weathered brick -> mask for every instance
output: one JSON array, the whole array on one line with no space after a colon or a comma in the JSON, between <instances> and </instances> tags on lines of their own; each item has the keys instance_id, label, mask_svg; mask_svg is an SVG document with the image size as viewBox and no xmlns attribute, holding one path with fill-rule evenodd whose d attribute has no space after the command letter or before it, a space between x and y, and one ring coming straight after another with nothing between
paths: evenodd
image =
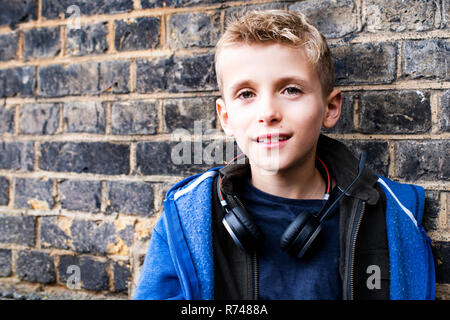
<instances>
[{"instance_id":1,"label":"weathered brick","mask_svg":"<svg viewBox=\"0 0 450 320\"><path fill-rule=\"evenodd\" d=\"M220 141L214 141L203 142L199 141L193 142L189 141L169 142L143 142L137 144L136 153L136 165L138 174L150 175L154 174L159 175L192 175L218 165L223 165L225 159L230 159L237 155L234 143L230 142L228 147ZM227 156L227 153L233 155L233 157Z\"/></svg>"},{"instance_id":2,"label":"weathered brick","mask_svg":"<svg viewBox=\"0 0 450 320\"><path fill-rule=\"evenodd\" d=\"M152 49L158 47L160 34L159 33L161 21L160 18L154 17L142 17L144 18L129 19L127 20L115 21L115 47L117 51L126 51L135 50Z\"/></svg>"},{"instance_id":3,"label":"weathered brick","mask_svg":"<svg viewBox=\"0 0 450 320\"><path fill-rule=\"evenodd\" d=\"M34 147L32 142L0 142L0 169L12 170L19 171L33 171Z\"/></svg>"},{"instance_id":4,"label":"weathered brick","mask_svg":"<svg viewBox=\"0 0 450 320\"><path fill-rule=\"evenodd\" d=\"M358 159L362 151L366 151L367 157L367 162L366 166L373 170L377 174L388 176L390 158L389 153L388 147L388 143L384 141L352 140L345 140L344 143L352 152Z\"/></svg>"},{"instance_id":5,"label":"weathered brick","mask_svg":"<svg viewBox=\"0 0 450 320\"><path fill-rule=\"evenodd\" d=\"M450 78L449 66L450 62L450 40L430 39L428 40L414 40L406 41L404 47L404 61L403 76L409 79L430 79L449 80Z\"/></svg>"},{"instance_id":6,"label":"weathered brick","mask_svg":"<svg viewBox=\"0 0 450 320\"><path fill-rule=\"evenodd\" d=\"M158 126L158 121L157 100L136 100L138 101L118 102L112 103L112 111L111 130L113 134L155 134Z\"/></svg>"},{"instance_id":7,"label":"weathered brick","mask_svg":"<svg viewBox=\"0 0 450 320\"><path fill-rule=\"evenodd\" d=\"M36 20L37 16L37 0L8 0L1 2L2 10L0 10L0 25L9 25L11 29L15 29L18 23L26 22L32 20Z\"/></svg>"},{"instance_id":8,"label":"weathered brick","mask_svg":"<svg viewBox=\"0 0 450 320\"><path fill-rule=\"evenodd\" d=\"M440 200L440 192L434 191L425 190L425 203L423 216L422 223L426 231L437 230L439 227L439 222Z\"/></svg>"},{"instance_id":9,"label":"weathered brick","mask_svg":"<svg viewBox=\"0 0 450 320\"><path fill-rule=\"evenodd\" d=\"M78 56L90 54L97 54L105 52L108 48L107 37L108 29L106 21L92 25L83 25L78 28L74 28L76 27L66 29L66 49L68 54L74 56Z\"/></svg>"},{"instance_id":10,"label":"weathered brick","mask_svg":"<svg viewBox=\"0 0 450 320\"><path fill-rule=\"evenodd\" d=\"M87 101L85 102L68 102L64 103L63 120L65 128L64 132L75 132L98 133L104 133L106 125L106 116L104 108L100 102Z\"/></svg>"},{"instance_id":11,"label":"weathered brick","mask_svg":"<svg viewBox=\"0 0 450 320\"><path fill-rule=\"evenodd\" d=\"M7 206L9 202L9 180L5 177L0 177L0 205L3 206Z\"/></svg>"},{"instance_id":12,"label":"weathered brick","mask_svg":"<svg viewBox=\"0 0 450 320\"><path fill-rule=\"evenodd\" d=\"M18 33L16 32L10 32L12 33L2 34L0 36L0 61L6 61L10 60L15 59L17 55L18 45Z\"/></svg>"},{"instance_id":13,"label":"weathered brick","mask_svg":"<svg viewBox=\"0 0 450 320\"><path fill-rule=\"evenodd\" d=\"M355 94L346 92L345 91L342 95L341 115L336 125L332 128L322 128L322 133L350 133L355 131L353 120Z\"/></svg>"},{"instance_id":14,"label":"weathered brick","mask_svg":"<svg viewBox=\"0 0 450 320\"><path fill-rule=\"evenodd\" d=\"M51 28L47 28L31 29L24 32L24 56L26 60L33 58L50 58L58 55L61 49L60 44L60 32L59 27L53 27Z\"/></svg>"},{"instance_id":15,"label":"weathered brick","mask_svg":"<svg viewBox=\"0 0 450 320\"><path fill-rule=\"evenodd\" d=\"M423 1L407 0L365 0L365 5L366 11L365 18L366 30L370 32L391 31L397 32L410 31L423 31L433 29L436 16L439 15L438 6L435 1L427 0Z\"/></svg>"},{"instance_id":16,"label":"weathered brick","mask_svg":"<svg viewBox=\"0 0 450 320\"><path fill-rule=\"evenodd\" d=\"M74 210L88 211L94 213L100 211L101 201L101 181L87 181L69 180L65 180L59 183L59 191L61 203L61 207L65 209Z\"/></svg>"},{"instance_id":17,"label":"weathered brick","mask_svg":"<svg viewBox=\"0 0 450 320\"><path fill-rule=\"evenodd\" d=\"M100 63L99 87L100 93L129 93L129 75L130 61L105 61Z\"/></svg>"},{"instance_id":18,"label":"weathered brick","mask_svg":"<svg viewBox=\"0 0 450 320\"><path fill-rule=\"evenodd\" d=\"M436 281L438 283L450 283L450 243L443 241L433 241L432 244L434 260L435 261Z\"/></svg>"},{"instance_id":19,"label":"weathered brick","mask_svg":"<svg viewBox=\"0 0 450 320\"><path fill-rule=\"evenodd\" d=\"M436 141L430 140L432 141L401 141L397 142L395 167L397 174L400 178L410 180L408 181L424 180L428 180L432 181L441 180L445 181L450 180L450 163L447 155L450 148L450 144L448 140Z\"/></svg>"},{"instance_id":20,"label":"weathered brick","mask_svg":"<svg viewBox=\"0 0 450 320\"><path fill-rule=\"evenodd\" d=\"M334 58L335 80L335 85L344 85L358 83L390 83L396 78L396 53L397 49L395 44L389 43L364 43L362 44L355 44L335 46L330 46Z\"/></svg>"},{"instance_id":21,"label":"weathered brick","mask_svg":"<svg viewBox=\"0 0 450 320\"><path fill-rule=\"evenodd\" d=\"M81 142L77 143L73 142L46 142L41 144L41 155L40 168L43 170L63 172L68 172L108 174L128 174L129 170L129 146L121 144L117 144L102 142Z\"/></svg>"},{"instance_id":22,"label":"weathered brick","mask_svg":"<svg viewBox=\"0 0 450 320\"><path fill-rule=\"evenodd\" d=\"M108 283L109 283L107 270L109 263L107 262L98 261L86 256L79 257L67 255L63 255L59 257L58 270L59 277L58 278L58 282L62 284L67 285L68 278L74 273L72 272L68 272L70 266L78 266L80 271L80 286L82 289L95 291L108 290Z\"/></svg>"},{"instance_id":23,"label":"weathered brick","mask_svg":"<svg viewBox=\"0 0 450 320\"><path fill-rule=\"evenodd\" d=\"M365 92L360 95L360 105L358 131L365 133L387 133L391 134L400 133L419 133L428 132L431 127L431 117L430 92L414 91L387 91Z\"/></svg>"},{"instance_id":24,"label":"weathered brick","mask_svg":"<svg viewBox=\"0 0 450 320\"><path fill-rule=\"evenodd\" d=\"M56 278L54 263L54 258L48 254L43 252L34 251L30 251L19 251L17 255L16 266L16 271L19 278L26 281L33 282L38 282L46 284L55 282Z\"/></svg>"},{"instance_id":25,"label":"weathered brick","mask_svg":"<svg viewBox=\"0 0 450 320\"><path fill-rule=\"evenodd\" d=\"M68 250L72 249L71 242L70 231L68 231L70 226L71 219L67 218L63 216L42 216L40 222L40 243L42 248L55 248Z\"/></svg>"},{"instance_id":26,"label":"weathered brick","mask_svg":"<svg viewBox=\"0 0 450 320\"><path fill-rule=\"evenodd\" d=\"M142 8L150 8L173 7L189 7L199 5L216 4L223 3L226 1L224 0L164 0L141 0L141 4Z\"/></svg>"},{"instance_id":27,"label":"weathered brick","mask_svg":"<svg viewBox=\"0 0 450 320\"><path fill-rule=\"evenodd\" d=\"M54 204L54 200L52 196L52 191L53 185L52 180L45 180L30 178L16 178L15 185L15 202L14 204L16 208L48 209L53 208Z\"/></svg>"},{"instance_id":28,"label":"weathered brick","mask_svg":"<svg viewBox=\"0 0 450 320\"><path fill-rule=\"evenodd\" d=\"M53 134L57 131L58 127L59 111L60 108L58 103L48 103L44 104L26 104L21 107L20 120L20 132L27 134Z\"/></svg>"},{"instance_id":29,"label":"weathered brick","mask_svg":"<svg viewBox=\"0 0 450 320\"><path fill-rule=\"evenodd\" d=\"M114 291L117 292L126 291L128 288L131 277L130 267L129 263L128 263L121 261L114 261L113 264L113 271L114 281L113 279Z\"/></svg>"},{"instance_id":30,"label":"weathered brick","mask_svg":"<svg viewBox=\"0 0 450 320\"><path fill-rule=\"evenodd\" d=\"M303 13L311 23L315 25L322 34L327 38L336 38L344 36L353 32L357 31L357 15L355 2L351 0L338 1L328 0L320 0L318 1L308 0L306 1L298 2L288 7L289 11L298 11Z\"/></svg>"},{"instance_id":31,"label":"weathered brick","mask_svg":"<svg viewBox=\"0 0 450 320\"><path fill-rule=\"evenodd\" d=\"M177 130L186 130L192 134L196 130L200 131L195 133L204 133L208 131L212 131L216 125L216 118L215 103L216 97L201 97L197 98L169 99L164 101L164 113L165 125L168 133L172 133Z\"/></svg>"},{"instance_id":32,"label":"weathered brick","mask_svg":"<svg viewBox=\"0 0 450 320\"><path fill-rule=\"evenodd\" d=\"M49 97L72 95L76 95L95 94L99 92L99 64L94 62L88 62L90 63L72 64L67 66L59 65L53 65L40 67L38 73L39 80L38 91L38 95Z\"/></svg>"},{"instance_id":33,"label":"weathered brick","mask_svg":"<svg viewBox=\"0 0 450 320\"><path fill-rule=\"evenodd\" d=\"M443 3L442 12L443 18L442 25L445 27L449 28L450 26L450 0L443 0L442 5Z\"/></svg>"},{"instance_id":34,"label":"weathered brick","mask_svg":"<svg viewBox=\"0 0 450 320\"><path fill-rule=\"evenodd\" d=\"M201 12L190 13L184 13L172 15L169 19L168 23L169 27L169 46L172 48L207 47L213 47L218 40L220 35L220 14L218 13L209 14Z\"/></svg>"},{"instance_id":35,"label":"weathered brick","mask_svg":"<svg viewBox=\"0 0 450 320\"><path fill-rule=\"evenodd\" d=\"M12 273L12 264L11 266L12 258L12 254L11 250L5 249L0 249L0 277L7 277L11 275Z\"/></svg>"},{"instance_id":36,"label":"weathered brick","mask_svg":"<svg viewBox=\"0 0 450 320\"><path fill-rule=\"evenodd\" d=\"M153 190L150 185L146 183L128 182L118 182L112 181L107 183L108 197L108 205L106 209L107 212L114 212L128 214L136 214L142 216L151 216L154 212L153 202L154 196Z\"/></svg>"},{"instance_id":37,"label":"weathered brick","mask_svg":"<svg viewBox=\"0 0 450 320\"><path fill-rule=\"evenodd\" d=\"M9 97L16 96L20 97L33 96L34 90L36 80L35 67L18 67L20 68L0 69L0 97Z\"/></svg>"},{"instance_id":38,"label":"weathered brick","mask_svg":"<svg viewBox=\"0 0 450 320\"><path fill-rule=\"evenodd\" d=\"M440 119L439 123L439 127L440 131L446 132L450 132L450 90L448 90L444 92L445 93L441 96L440 103L440 115L439 119Z\"/></svg>"},{"instance_id":39,"label":"weathered brick","mask_svg":"<svg viewBox=\"0 0 450 320\"><path fill-rule=\"evenodd\" d=\"M31 216L0 214L0 243L12 243L21 245L34 246L36 240L35 229L35 218Z\"/></svg>"},{"instance_id":40,"label":"weathered brick","mask_svg":"<svg viewBox=\"0 0 450 320\"><path fill-rule=\"evenodd\" d=\"M13 106L7 106L9 107L4 106L0 106L0 134L7 133L13 133L14 131L14 121L15 107Z\"/></svg>"},{"instance_id":41,"label":"weathered brick","mask_svg":"<svg viewBox=\"0 0 450 320\"><path fill-rule=\"evenodd\" d=\"M73 17L76 15L76 11L69 12L68 8L73 5L78 7L80 15L110 14L132 11L133 7L133 0L99 0L95 1L77 0L42 0L42 16L47 19L66 18Z\"/></svg>"},{"instance_id":42,"label":"weathered brick","mask_svg":"<svg viewBox=\"0 0 450 320\"><path fill-rule=\"evenodd\" d=\"M150 60L138 59L136 63L136 89L139 93L162 92L166 91L171 92L184 92L204 90L216 90L217 87L214 64L214 58L212 54L199 54L201 55L163 58Z\"/></svg>"}]
</instances>

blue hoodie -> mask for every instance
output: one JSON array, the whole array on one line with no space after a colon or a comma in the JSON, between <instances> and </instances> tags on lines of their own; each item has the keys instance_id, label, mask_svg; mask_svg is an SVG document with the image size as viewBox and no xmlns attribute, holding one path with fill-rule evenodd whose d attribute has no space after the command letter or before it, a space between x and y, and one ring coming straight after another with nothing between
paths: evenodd
<instances>
[{"instance_id":1,"label":"blue hoodie","mask_svg":"<svg viewBox=\"0 0 450 320\"><path fill-rule=\"evenodd\" d=\"M133 299L198 299L205 300L214 298L214 264L211 223L212 201L211 197L213 180L221 166L200 174L189 177L176 184L168 191L164 204L164 212L153 229L152 237ZM421 223L424 207L424 189L420 186L398 183L379 176L378 181L386 195L386 221L389 249L390 271L390 299L410 299L419 300L435 298L435 273L430 241Z\"/></svg>"}]
</instances>

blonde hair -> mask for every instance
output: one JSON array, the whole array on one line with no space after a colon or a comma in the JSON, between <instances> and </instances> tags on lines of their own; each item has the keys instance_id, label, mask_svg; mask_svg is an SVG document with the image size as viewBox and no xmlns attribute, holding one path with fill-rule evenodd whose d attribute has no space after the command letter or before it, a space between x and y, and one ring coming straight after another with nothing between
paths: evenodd
<instances>
[{"instance_id":1,"label":"blonde hair","mask_svg":"<svg viewBox=\"0 0 450 320\"><path fill-rule=\"evenodd\" d=\"M236 17L227 22L228 26L216 45L215 64L217 79L220 91L223 98L223 87L217 64L219 55L224 47L241 43L249 44L256 43L273 42L305 49L307 57L317 72L321 85L323 97L329 96L334 86L334 71L331 53L324 36L308 21L304 15L298 12L278 10L268 10L266 11L251 11L240 17Z\"/></svg>"}]
</instances>

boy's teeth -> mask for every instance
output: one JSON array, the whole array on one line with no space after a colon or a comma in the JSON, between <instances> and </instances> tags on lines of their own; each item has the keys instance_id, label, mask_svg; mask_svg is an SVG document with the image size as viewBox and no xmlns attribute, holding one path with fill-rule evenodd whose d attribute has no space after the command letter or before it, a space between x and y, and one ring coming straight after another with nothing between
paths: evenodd
<instances>
[{"instance_id":1,"label":"boy's teeth","mask_svg":"<svg viewBox=\"0 0 450 320\"><path fill-rule=\"evenodd\" d=\"M285 140L288 138L286 137L273 137L269 138L261 138L257 141L265 143L270 142L271 142L271 143L280 141Z\"/></svg>"}]
</instances>

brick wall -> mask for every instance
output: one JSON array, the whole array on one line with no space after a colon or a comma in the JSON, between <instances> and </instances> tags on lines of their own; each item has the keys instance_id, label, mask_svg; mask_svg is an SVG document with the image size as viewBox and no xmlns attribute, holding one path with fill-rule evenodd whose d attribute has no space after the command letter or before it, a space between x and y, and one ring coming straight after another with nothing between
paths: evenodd
<instances>
[{"instance_id":1,"label":"brick wall","mask_svg":"<svg viewBox=\"0 0 450 320\"><path fill-rule=\"evenodd\" d=\"M437 271L437 296L442 299L450 299L450 238L448 216L450 201L450 169L448 153L450 145L450 71L450 1L376 0L265 1L158 0L0 0L0 214L0 298L129 298L134 290L154 224L161 213L164 194L172 184L187 176L221 164L225 156L217 153L212 158L189 159L192 164L174 163L171 152L180 146L180 135L202 138L199 148L213 154L228 142L220 132L214 109L214 101L218 96L213 64L214 46L223 29L227 17L245 10L275 8L301 11L307 14L329 40L335 59L336 83L344 92L343 115L336 128L327 132L330 136L342 140L355 151L367 150L371 168L397 181L417 183L425 188L427 205L423 222L433 242ZM70 266L79 266L81 281L76 289L69 288ZM185 141L183 145L194 148L199 146Z\"/></svg>"}]
</instances>

